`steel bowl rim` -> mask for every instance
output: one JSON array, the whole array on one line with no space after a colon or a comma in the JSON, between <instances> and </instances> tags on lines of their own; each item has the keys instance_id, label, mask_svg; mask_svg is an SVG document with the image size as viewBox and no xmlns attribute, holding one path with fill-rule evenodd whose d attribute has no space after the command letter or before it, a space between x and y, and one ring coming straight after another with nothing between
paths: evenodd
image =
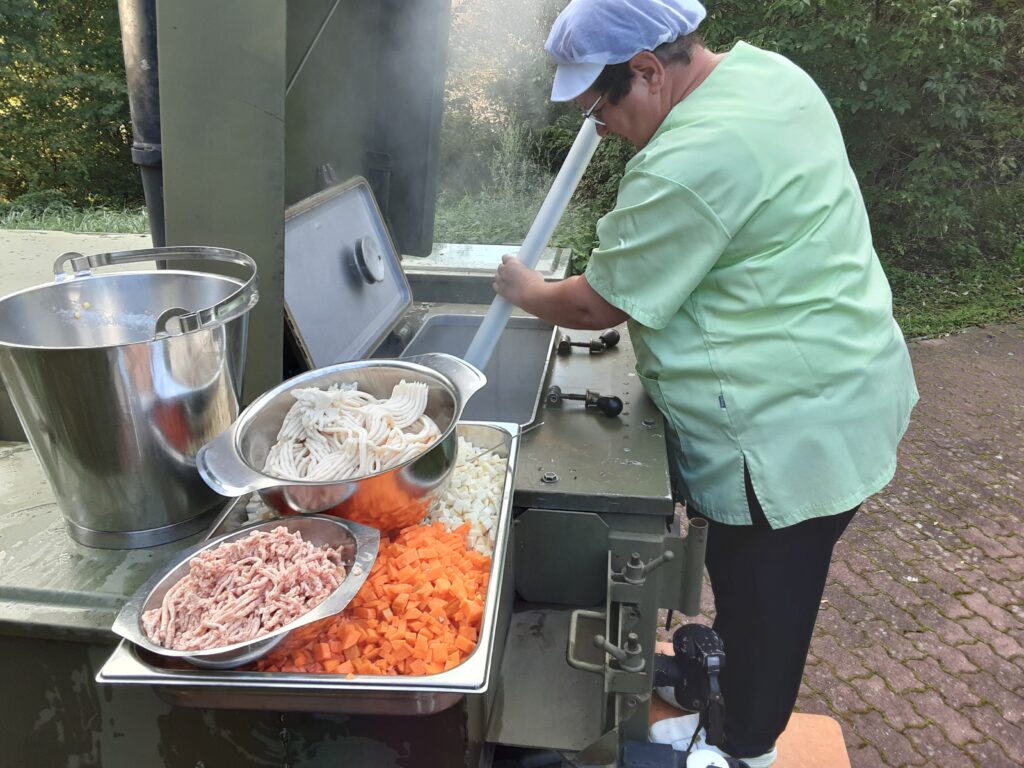
<instances>
[{"instance_id":1,"label":"steel bowl rim","mask_svg":"<svg viewBox=\"0 0 1024 768\"><path fill-rule=\"evenodd\" d=\"M316 369L297 375L262 394L246 407L232 426L232 450L246 468L260 477L259 493L292 486L320 488L353 484L400 470L416 462L441 445L455 433L464 404L458 390L443 374L426 366L399 359L383 359L354 361ZM242 438L253 421L267 405L279 395L304 385L305 381L343 371L387 367L405 369L425 375L442 384L453 400L455 406L452 421L436 441L423 452L401 463L370 474L333 480L311 480L283 478L266 473L252 464L241 447Z\"/></svg>"}]
</instances>

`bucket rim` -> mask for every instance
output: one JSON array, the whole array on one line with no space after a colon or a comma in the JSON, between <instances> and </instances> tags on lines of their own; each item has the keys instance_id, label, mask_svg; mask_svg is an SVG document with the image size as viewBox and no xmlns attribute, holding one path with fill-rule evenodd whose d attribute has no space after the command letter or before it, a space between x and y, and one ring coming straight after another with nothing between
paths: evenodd
<instances>
[{"instance_id":1,"label":"bucket rim","mask_svg":"<svg viewBox=\"0 0 1024 768\"><path fill-rule=\"evenodd\" d=\"M0 297L0 306L17 297L58 287L84 284L90 281L116 278L134 279L138 277L163 276L188 276L216 280L231 284L240 290L247 284L247 280L217 273L177 269L148 269L115 272L95 273L80 276L71 281L51 281L27 287ZM11 349L31 351L80 351L109 350L168 340L196 332L190 330L177 334L155 333L155 322L159 316L154 314L154 333L149 338L123 342L85 345L35 344L26 344L9 341L4 336L4 332L0 328L0 349ZM259 293L254 293L250 301L228 316L221 318L216 322L196 330L206 330L223 325L246 315L257 302Z\"/></svg>"}]
</instances>

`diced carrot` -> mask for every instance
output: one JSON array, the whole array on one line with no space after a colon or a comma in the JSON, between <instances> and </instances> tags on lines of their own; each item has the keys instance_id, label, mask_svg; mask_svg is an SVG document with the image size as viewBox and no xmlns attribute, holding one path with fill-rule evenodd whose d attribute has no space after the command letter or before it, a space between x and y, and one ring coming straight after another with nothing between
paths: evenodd
<instances>
[{"instance_id":1,"label":"diced carrot","mask_svg":"<svg viewBox=\"0 0 1024 768\"><path fill-rule=\"evenodd\" d=\"M347 675L432 675L457 666L475 649L483 616L491 559L467 549L468 525L448 533L440 522L427 526L415 526L403 529L390 541L384 541L369 578L345 612L334 619L313 624L294 634L295 643L264 658L255 667L261 671L324 672Z\"/></svg>"},{"instance_id":2,"label":"diced carrot","mask_svg":"<svg viewBox=\"0 0 1024 768\"><path fill-rule=\"evenodd\" d=\"M429 659L430 655L429 644L427 639L424 635L420 634L417 638L414 648L414 656L418 659L425 660Z\"/></svg>"},{"instance_id":3,"label":"diced carrot","mask_svg":"<svg viewBox=\"0 0 1024 768\"><path fill-rule=\"evenodd\" d=\"M421 578L428 581L437 581L442 580L445 572L444 566L439 564L422 572L421 574Z\"/></svg>"},{"instance_id":4,"label":"diced carrot","mask_svg":"<svg viewBox=\"0 0 1024 768\"><path fill-rule=\"evenodd\" d=\"M420 558L416 548L410 548L396 559L396 564L401 568L411 567L419 563Z\"/></svg>"},{"instance_id":5,"label":"diced carrot","mask_svg":"<svg viewBox=\"0 0 1024 768\"><path fill-rule=\"evenodd\" d=\"M407 658L413 654L413 648L409 646L409 644L403 640L394 643L391 657L397 661L401 661Z\"/></svg>"},{"instance_id":6,"label":"diced carrot","mask_svg":"<svg viewBox=\"0 0 1024 768\"><path fill-rule=\"evenodd\" d=\"M452 582L452 593L457 597L463 600L465 600L469 597L462 579L461 578Z\"/></svg>"},{"instance_id":7,"label":"diced carrot","mask_svg":"<svg viewBox=\"0 0 1024 768\"><path fill-rule=\"evenodd\" d=\"M358 629L350 624L343 624L340 629L337 642L341 648L335 653L343 652L354 645L360 640L361 634Z\"/></svg>"}]
</instances>

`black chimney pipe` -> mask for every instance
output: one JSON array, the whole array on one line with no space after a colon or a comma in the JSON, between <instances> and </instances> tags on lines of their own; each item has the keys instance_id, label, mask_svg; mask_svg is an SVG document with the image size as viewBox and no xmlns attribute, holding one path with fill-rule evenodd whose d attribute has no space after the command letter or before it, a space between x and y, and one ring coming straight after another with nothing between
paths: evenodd
<instances>
[{"instance_id":1,"label":"black chimney pipe","mask_svg":"<svg viewBox=\"0 0 1024 768\"><path fill-rule=\"evenodd\" d=\"M139 166L147 208L152 239L154 247L165 246L165 228L163 194L159 88L157 58L156 0L118 0L118 7L133 135L132 161Z\"/></svg>"}]
</instances>

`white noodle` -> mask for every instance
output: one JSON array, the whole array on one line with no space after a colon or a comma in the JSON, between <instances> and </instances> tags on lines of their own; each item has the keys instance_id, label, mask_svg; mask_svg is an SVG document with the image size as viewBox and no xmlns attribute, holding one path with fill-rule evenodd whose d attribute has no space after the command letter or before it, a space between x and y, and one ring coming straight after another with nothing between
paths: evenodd
<instances>
[{"instance_id":1,"label":"white noodle","mask_svg":"<svg viewBox=\"0 0 1024 768\"><path fill-rule=\"evenodd\" d=\"M429 389L427 383L402 381L393 388L391 398L381 400L350 386L334 386L325 390L314 388L296 389L290 393L297 399L286 415L275 443L269 451L263 471L283 479L339 480L371 474L400 464L422 453L440 437L440 431L434 421L425 415Z\"/></svg>"}]
</instances>

